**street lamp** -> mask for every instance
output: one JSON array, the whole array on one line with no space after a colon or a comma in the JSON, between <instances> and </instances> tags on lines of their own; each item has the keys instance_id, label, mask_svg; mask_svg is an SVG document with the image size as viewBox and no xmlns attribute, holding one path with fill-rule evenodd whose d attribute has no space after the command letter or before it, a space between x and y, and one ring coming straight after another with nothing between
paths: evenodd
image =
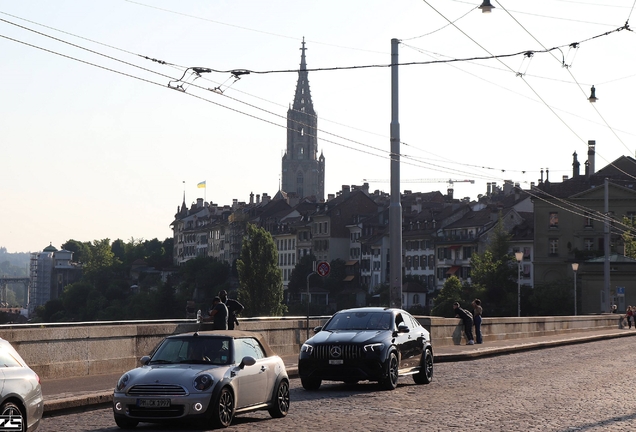
<instances>
[{"instance_id":1,"label":"street lamp","mask_svg":"<svg viewBox=\"0 0 636 432\"><path fill-rule=\"evenodd\" d=\"M572 263L572 269L574 273L574 314L576 317L577 313L577 272L579 267L579 263Z\"/></svg>"},{"instance_id":2,"label":"street lamp","mask_svg":"<svg viewBox=\"0 0 636 432\"><path fill-rule=\"evenodd\" d=\"M521 264L523 257L523 252L515 252L515 257L518 262L518 317L520 317L520 305L521 291L520 287L521 269Z\"/></svg>"}]
</instances>

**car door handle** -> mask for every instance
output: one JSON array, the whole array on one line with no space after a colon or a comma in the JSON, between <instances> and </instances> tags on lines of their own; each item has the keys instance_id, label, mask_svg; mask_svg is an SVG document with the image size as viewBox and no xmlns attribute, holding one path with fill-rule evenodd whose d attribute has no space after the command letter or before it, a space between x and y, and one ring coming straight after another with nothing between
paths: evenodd
<instances>
[{"instance_id":1,"label":"car door handle","mask_svg":"<svg viewBox=\"0 0 636 432\"><path fill-rule=\"evenodd\" d=\"M265 372L268 368L267 367L263 365L261 368L261 372Z\"/></svg>"}]
</instances>

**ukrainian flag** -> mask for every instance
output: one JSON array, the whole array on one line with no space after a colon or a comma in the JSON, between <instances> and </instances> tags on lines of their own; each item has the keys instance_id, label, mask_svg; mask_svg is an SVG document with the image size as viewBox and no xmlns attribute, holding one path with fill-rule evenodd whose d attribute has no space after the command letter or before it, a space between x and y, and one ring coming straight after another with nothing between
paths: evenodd
<instances>
[{"instance_id":1,"label":"ukrainian flag","mask_svg":"<svg viewBox=\"0 0 636 432\"><path fill-rule=\"evenodd\" d=\"M197 184L197 188L206 188L206 181L202 181L204 182L201 182Z\"/></svg>"}]
</instances>

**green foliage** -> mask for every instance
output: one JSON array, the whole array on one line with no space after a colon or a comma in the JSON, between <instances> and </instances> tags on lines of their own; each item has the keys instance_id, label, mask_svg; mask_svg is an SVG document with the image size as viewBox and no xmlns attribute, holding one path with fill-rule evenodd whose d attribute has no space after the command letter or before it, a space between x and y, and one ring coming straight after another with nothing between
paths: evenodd
<instances>
[{"instance_id":1,"label":"green foliage","mask_svg":"<svg viewBox=\"0 0 636 432\"><path fill-rule=\"evenodd\" d=\"M636 228L632 219L623 216L623 224L630 228L624 232L621 236L624 243L625 256L636 259L636 238L635 236Z\"/></svg>"},{"instance_id":2,"label":"green foliage","mask_svg":"<svg viewBox=\"0 0 636 432\"><path fill-rule=\"evenodd\" d=\"M314 254L302 256L296 265L292 270L289 282L288 283L288 289L289 293L292 297L296 297L300 292L304 292L307 287L307 278L313 271L313 263L317 260ZM318 276L315 278L312 276L311 282L317 283Z\"/></svg>"},{"instance_id":3,"label":"green foliage","mask_svg":"<svg viewBox=\"0 0 636 432\"><path fill-rule=\"evenodd\" d=\"M540 284L536 284L532 290L528 289L522 292L522 314L529 315L528 313L524 313L524 309L523 304L529 304L532 309L532 315L545 316L562 316L574 314L574 281L571 277L570 279L562 279L552 282ZM527 295L528 302L524 303L524 301Z\"/></svg>"},{"instance_id":4,"label":"green foliage","mask_svg":"<svg viewBox=\"0 0 636 432\"><path fill-rule=\"evenodd\" d=\"M459 301L465 308L465 299L463 299L463 291L461 282L459 278L453 275L446 280L440 292L435 299L434 306L431 311L431 315L451 318L455 316L453 305L454 302Z\"/></svg>"},{"instance_id":5,"label":"green foliage","mask_svg":"<svg viewBox=\"0 0 636 432\"><path fill-rule=\"evenodd\" d=\"M367 303L372 306L388 307L390 304L390 288L388 284L383 283L375 287L373 292Z\"/></svg>"},{"instance_id":6,"label":"green foliage","mask_svg":"<svg viewBox=\"0 0 636 432\"><path fill-rule=\"evenodd\" d=\"M501 218L494 229L490 244L487 250L480 254L473 254L471 258L471 278L476 297L480 298L485 309L489 316L517 316L517 292L518 264L514 256L508 254L510 236L503 228Z\"/></svg>"},{"instance_id":7,"label":"green foliage","mask_svg":"<svg viewBox=\"0 0 636 432\"><path fill-rule=\"evenodd\" d=\"M240 256L236 263L239 277L239 300L245 307L244 316L281 316L286 311L286 307L283 303L282 271L278 268L277 250L270 233L263 228L259 228L252 224L248 224Z\"/></svg>"},{"instance_id":8,"label":"green foliage","mask_svg":"<svg viewBox=\"0 0 636 432\"><path fill-rule=\"evenodd\" d=\"M73 261L80 263L85 263L89 261L91 252L90 253L91 242L82 242L75 240L71 239L62 245L62 249L67 250L73 252Z\"/></svg>"}]
</instances>

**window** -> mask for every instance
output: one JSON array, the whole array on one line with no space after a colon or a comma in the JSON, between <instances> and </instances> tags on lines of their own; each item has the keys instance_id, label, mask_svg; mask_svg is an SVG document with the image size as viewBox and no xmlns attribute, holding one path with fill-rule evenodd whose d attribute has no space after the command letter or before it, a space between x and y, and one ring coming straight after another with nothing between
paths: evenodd
<instances>
[{"instance_id":1,"label":"window","mask_svg":"<svg viewBox=\"0 0 636 432\"><path fill-rule=\"evenodd\" d=\"M594 248L594 240L591 238L585 238L584 241L584 250L588 251L592 251Z\"/></svg>"},{"instance_id":2,"label":"window","mask_svg":"<svg viewBox=\"0 0 636 432\"><path fill-rule=\"evenodd\" d=\"M588 212L585 213L584 222L584 227L587 228L592 228L593 226L593 220L590 213Z\"/></svg>"},{"instance_id":3,"label":"window","mask_svg":"<svg viewBox=\"0 0 636 432\"><path fill-rule=\"evenodd\" d=\"M413 299L413 303L415 304L419 304L420 302L420 298L418 294L414 294Z\"/></svg>"},{"instance_id":4,"label":"window","mask_svg":"<svg viewBox=\"0 0 636 432\"><path fill-rule=\"evenodd\" d=\"M550 212L549 215L549 228L558 228L558 221L559 223L558 216L558 212Z\"/></svg>"},{"instance_id":5,"label":"window","mask_svg":"<svg viewBox=\"0 0 636 432\"><path fill-rule=\"evenodd\" d=\"M420 265L422 269L426 268L427 264L427 256L425 255L421 255L420 260Z\"/></svg>"},{"instance_id":6,"label":"window","mask_svg":"<svg viewBox=\"0 0 636 432\"><path fill-rule=\"evenodd\" d=\"M252 338L244 338L240 339L235 339L235 360L238 364L246 356L251 356L256 359L260 359L265 358L265 356L262 348L256 339Z\"/></svg>"},{"instance_id":7,"label":"window","mask_svg":"<svg viewBox=\"0 0 636 432\"><path fill-rule=\"evenodd\" d=\"M549 254L552 255L558 255L558 239L556 238L550 238L549 241Z\"/></svg>"},{"instance_id":8,"label":"window","mask_svg":"<svg viewBox=\"0 0 636 432\"><path fill-rule=\"evenodd\" d=\"M472 254L472 247L468 246L469 247L463 247L463 258L466 260L470 258Z\"/></svg>"},{"instance_id":9,"label":"window","mask_svg":"<svg viewBox=\"0 0 636 432\"><path fill-rule=\"evenodd\" d=\"M419 267L419 255L418 257L417 255L413 257L413 265L414 269L418 269Z\"/></svg>"},{"instance_id":10,"label":"window","mask_svg":"<svg viewBox=\"0 0 636 432\"><path fill-rule=\"evenodd\" d=\"M410 270L411 268L411 256L407 256L406 259L406 269Z\"/></svg>"}]
</instances>

